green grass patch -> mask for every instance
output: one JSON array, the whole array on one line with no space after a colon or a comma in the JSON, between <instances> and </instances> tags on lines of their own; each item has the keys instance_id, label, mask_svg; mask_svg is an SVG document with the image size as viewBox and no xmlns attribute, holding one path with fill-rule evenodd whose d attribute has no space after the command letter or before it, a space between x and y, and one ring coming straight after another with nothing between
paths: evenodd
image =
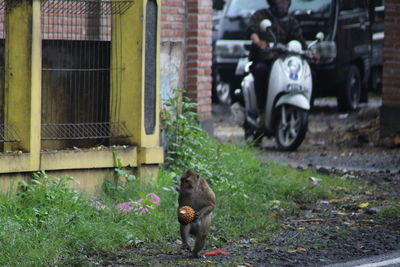
<instances>
[{"instance_id":1,"label":"green grass patch","mask_svg":"<svg viewBox=\"0 0 400 267\"><path fill-rule=\"evenodd\" d=\"M115 159L116 167L115 176L104 184L104 193L95 200L74 190L69 185L75 181L71 177L61 178L50 176L43 172L35 175L31 184L22 184L17 194L0 197L0 266L17 266L22 264L26 266L86 266L105 257L132 247L145 246L156 243L165 245L166 253L174 248L168 245L179 239L179 225L176 218L177 194L174 188L178 183L180 174L187 168L193 169L207 179L217 196L217 207L214 214L212 227L207 246L223 246L225 242L239 240L244 237L255 238L260 241L268 239L276 226L287 216L296 214L303 205L320 199L339 198L341 193L334 188L345 187L349 190L361 190L356 182L318 175L323 180L319 186L313 186L309 181L309 176L317 176L309 171L300 171L269 162L263 162L252 147L221 144L209 138L199 127L191 110L192 106L174 99L169 106L179 108L165 114L166 139L169 140L166 161L160 172L157 184L152 185L139 183L132 174L121 166L116 154ZM150 193L154 193L160 197L160 204L151 206L147 199L142 202L148 209L149 213L141 214L140 210L128 212L122 212L115 208L118 203L133 201L146 197ZM132 262L140 261L141 255L131 257ZM123 177L126 182L119 181L118 177Z\"/></svg>"},{"instance_id":2,"label":"green grass patch","mask_svg":"<svg viewBox=\"0 0 400 267\"><path fill-rule=\"evenodd\" d=\"M108 188L108 193L101 196L99 200L107 207L94 206L88 197L73 190L69 185L73 180L69 178L61 179L43 174L31 185L26 185L17 195L3 196L0 200L0 226L3 230L0 234L0 265L17 265L22 262L31 266L62 265L80 265L91 264L87 256L93 257L107 253L111 253L132 246L141 246L155 242L171 243L179 238L179 226L176 218L177 194L173 188L177 183L177 171L161 170L157 185L147 185L134 181L115 187L113 191ZM300 206L306 203L338 196L330 189L340 186L354 186L347 181L325 176L320 186L312 186L307 179L315 174L308 171L299 171L270 162L266 163L262 162L251 148L218 144L211 140L209 145L219 148L219 164L210 169L205 175L217 195L217 206L213 220L213 227L208 241L209 245L222 246L226 240L235 241L245 236L260 240L268 238L273 228L279 225L280 219L298 212ZM160 197L161 201L156 213L139 214L135 212L123 213L114 208L120 202L139 199L143 193L155 193Z\"/></svg>"}]
</instances>

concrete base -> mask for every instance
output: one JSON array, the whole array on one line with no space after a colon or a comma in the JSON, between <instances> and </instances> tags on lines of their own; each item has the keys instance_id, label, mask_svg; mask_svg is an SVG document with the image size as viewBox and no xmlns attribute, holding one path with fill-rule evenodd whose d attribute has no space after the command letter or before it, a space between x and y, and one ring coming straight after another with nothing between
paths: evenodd
<instances>
[{"instance_id":1,"label":"concrete base","mask_svg":"<svg viewBox=\"0 0 400 267\"><path fill-rule=\"evenodd\" d=\"M399 117L400 113L400 107L396 107L382 106L380 109L380 134L382 138L400 136L400 121Z\"/></svg>"},{"instance_id":2,"label":"concrete base","mask_svg":"<svg viewBox=\"0 0 400 267\"><path fill-rule=\"evenodd\" d=\"M70 185L77 190L87 193L90 195L97 195L103 192L103 184L105 180L113 180L114 176L114 169L107 168L103 169L90 169L70 170L50 171L46 171L47 174L61 178L70 176L74 178ZM19 182L24 180L27 184L32 178L32 173L28 172L24 173L18 173L0 174L0 193L12 193L17 191ZM141 182L152 183L156 183L158 175L159 167L158 165L143 165L132 169Z\"/></svg>"}]
</instances>

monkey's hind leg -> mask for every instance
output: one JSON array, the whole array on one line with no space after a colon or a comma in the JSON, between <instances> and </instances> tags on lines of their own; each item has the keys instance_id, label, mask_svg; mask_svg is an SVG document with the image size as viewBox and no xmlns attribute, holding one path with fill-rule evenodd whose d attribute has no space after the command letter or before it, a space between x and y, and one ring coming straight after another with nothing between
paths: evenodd
<instances>
[{"instance_id":1,"label":"monkey's hind leg","mask_svg":"<svg viewBox=\"0 0 400 267\"><path fill-rule=\"evenodd\" d=\"M190 225L182 225L181 223L180 227L180 231L182 242L182 249L185 250L191 251L191 248L189 244L188 245L188 241L189 235Z\"/></svg>"},{"instance_id":2,"label":"monkey's hind leg","mask_svg":"<svg viewBox=\"0 0 400 267\"><path fill-rule=\"evenodd\" d=\"M201 234L199 233L196 237L194 248L192 252L192 253L191 257L196 258L200 257L199 256L199 253L203 248L204 247L207 234Z\"/></svg>"},{"instance_id":3,"label":"monkey's hind leg","mask_svg":"<svg viewBox=\"0 0 400 267\"><path fill-rule=\"evenodd\" d=\"M191 257L197 258L199 257L199 253L204 247L206 238L208 234L210 228L211 222L211 213L207 215L199 222L198 228L195 234L195 242L194 249L193 249Z\"/></svg>"}]
</instances>

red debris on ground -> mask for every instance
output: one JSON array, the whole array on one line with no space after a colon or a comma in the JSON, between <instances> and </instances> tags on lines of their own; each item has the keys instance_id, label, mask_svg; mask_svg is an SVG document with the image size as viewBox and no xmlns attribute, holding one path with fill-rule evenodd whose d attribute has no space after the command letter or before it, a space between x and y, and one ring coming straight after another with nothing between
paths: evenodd
<instances>
[{"instance_id":1,"label":"red debris on ground","mask_svg":"<svg viewBox=\"0 0 400 267\"><path fill-rule=\"evenodd\" d=\"M394 139L394 144L396 145L400 145L400 136L396 136Z\"/></svg>"},{"instance_id":2,"label":"red debris on ground","mask_svg":"<svg viewBox=\"0 0 400 267\"><path fill-rule=\"evenodd\" d=\"M232 253L230 252L229 252L219 249L216 250L204 253L205 256L215 256L220 254L225 255L229 255Z\"/></svg>"}]
</instances>

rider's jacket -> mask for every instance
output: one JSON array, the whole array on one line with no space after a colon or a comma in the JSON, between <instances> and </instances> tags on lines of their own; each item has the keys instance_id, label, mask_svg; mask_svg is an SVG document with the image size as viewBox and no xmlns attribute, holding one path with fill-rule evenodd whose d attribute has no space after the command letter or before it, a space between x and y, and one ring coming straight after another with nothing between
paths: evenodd
<instances>
[{"instance_id":1,"label":"rider's jacket","mask_svg":"<svg viewBox=\"0 0 400 267\"><path fill-rule=\"evenodd\" d=\"M271 30L275 35L278 43L285 44L292 40L296 40L300 41L304 49L306 49L306 44L304 40L302 31L298 22L294 16L290 15L286 16L282 18L275 17L269 9L265 8L256 11L250 18L248 29L248 38L253 33L257 33L261 40L268 42L266 43L274 42L274 38L269 31L261 31L260 26L261 21L265 19L269 19L272 23ZM270 51L266 50L262 50L253 43L250 52L250 60L254 61L261 60L270 60L277 56L275 52Z\"/></svg>"}]
</instances>

